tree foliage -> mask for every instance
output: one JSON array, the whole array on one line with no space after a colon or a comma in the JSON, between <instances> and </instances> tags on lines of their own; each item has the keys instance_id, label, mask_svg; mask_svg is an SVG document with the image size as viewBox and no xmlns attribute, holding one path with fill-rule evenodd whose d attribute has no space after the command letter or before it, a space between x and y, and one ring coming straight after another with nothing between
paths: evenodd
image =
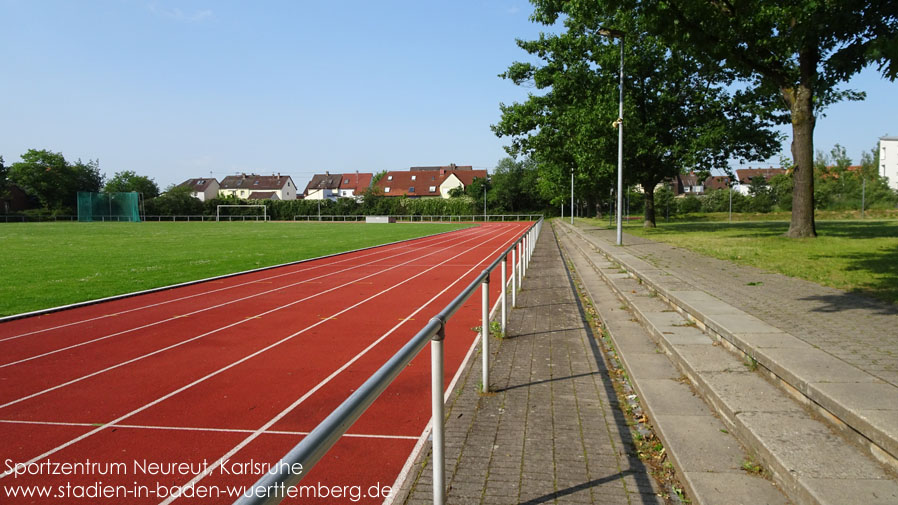
<instances>
[{"instance_id":1,"label":"tree foliage","mask_svg":"<svg viewBox=\"0 0 898 505\"><path fill-rule=\"evenodd\" d=\"M670 2L666 0L602 0L595 2L572 2L561 0L533 0L537 7L536 18L544 22L554 22L561 14L578 18L595 17L611 23L619 12L626 12L642 22L648 31L661 37L674 53L690 55L707 64L722 62L746 87L746 92L757 97L759 108L777 107L781 122L791 122L793 129L792 155L794 164L792 218L788 235L794 237L816 236L814 220L813 132L817 115L829 104L845 99L863 99L863 93L839 89L838 85L868 65L875 64L885 77L894 80L898 75L898 5L894 2L870 2L863 0L846 0L835 2L811 2L803 0L750 0L741 2L689 0Z\"/></svg>"},{"instance_id":2,"label":"tree foliage","mask_svg":"<svg viewBox=\"0 0 898 505\"><path fill-rule=\"evenodd\" d=\"M726 91L733 77L721 68L669 50L659 39L647 33L640 20L627 14L605 16L601 11L578 8L579 2L536 2L535 20L551 25L564 13L564 31L559 34L542 34L537 41L518 41L519 46L542 61L538 64L514 62L502 76L520 85L531 85L539 90L522 103L501 106L502 118L492 129L500 137L510 137L509 154L528 154L540 162L540 178L554 196L550 204L555 206L569 198L570 175L573 171L578 195L597 203L607 198L615 180L618 141L614 125L618 117L620 46L601 33L609 25L626 32L624 48L624 183L641 185L645 191L645 225L654 226L654 188L663 180L691 167L726 169L729 158L763 159L775 152L778 144L770 116L758 115L753 96ZM547 10L544 4L550 4L558 10Z\"/></svg>"},{"instance_id":3,"label":"tree foliage","mask_svg":"<svg viewBox=\"0 0 898 505\"><path fill-rule=\"evenodd\" d=\"M159 188L153 179L146 176L139 175L132 171L123 171L115 173L106 183L103 191L110 192L137 192L142 194L145 199L156 198L159 194Z\"/></svg>"},{"instance_id":4,"label":"tree foliage","mask_svg":"<svg viewBox=\"0 0 898 505\"><path fill-rule=\"evenodd\" d=\"M76 196L78 191L98 192L103 184L103 176L99 170L99 162L95 160L68 162L61 153L56 153L46 150L31 150L21 156L22 161L14 163L9 168L9 180L19 186L28 194L36 198L44 209L54 211L65 211L72 212L76 205Z\"/></svg>"}]
</instances>

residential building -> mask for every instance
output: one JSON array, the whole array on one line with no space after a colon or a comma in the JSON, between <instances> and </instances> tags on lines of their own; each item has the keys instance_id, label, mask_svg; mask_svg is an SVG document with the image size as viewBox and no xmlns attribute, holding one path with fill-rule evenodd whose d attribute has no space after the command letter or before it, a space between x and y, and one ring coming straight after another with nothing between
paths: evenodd
<instances>
[{"instance_id":1,"label":"residential building","mask_svg":"<svg viewBox=\"0 0 898 505\"><path fill-rule=\"evenodd\" d=\"M373 177L373 173L360 173L356 171L355 173L349 173L343 174L338 188L340 197L350 197L359 198L371 185Z\"/></svg>"},{"instance_id":2,"label":"residential building","mask_svg":"<svg viewBox=\"0 0 898 505\"><path fill-rule=\"evenodd\" d=\"M295 200L297 196L297 189L291 177L287 175L278 174L269 176L242 173L244 174L225 177L220 183L219 194L223 196L234 196L241 199L250 199L252 194L258 192L274 192L279 200Z\"/></svg>"},{"instance_id":3,"label":"residential building","mask_svg":"<svg viewBox=\"0 0 898 505\"><path fill-rule=\"evenodd\" d=\"M277 193L273 191L254 191L245 199L250 200L280 200L280 199Z\"/></svg>"},{"instance_id":4,"label":"residential building","mask_svg":"<svg viewBox=\"0 0 898 505\"><path fill-rule=\"evenodd\" d=\"M697 173L691 172L686 174L678 174L671 183L674 195L678 196L693 195L698 196L712 190L724 189L728 187L730 179L728 176L712 176L708 177L703 181L699 181Z\"/></svg>"},{"instance_id":5,"label":"residential building","mask_svg":"<svg viewBox=\"0 0 898 505\"><path fill-rule=\"evenodd\" d=\"M894 190L898 190L898 136L885 136L880 138L879 153L879 176L887 178L889 187Z\"/></svg>"},{"instance_id":6,"label":"residential building","mask_svg":"<svg viewBox=\"0 0 898 505\"><path fill-rule=\"evenodd\" d=\"M18 212L32 208L36 208L38 205L35 198L30 198L23 189L16 184L10 183L7 188L6 196L0 195L0 213L5 214L13 212Z\"/></svg>"},{"instance_id":7,"label":"residential building","mask_svg":"<svg viewBox=\"0 0 898 505\"><path fill-rule=\"evenodd\" d=\"M202 201L205 201L217 198L220 186L218 181L214 178L193 178L181 183L177 187L189 187L191 191L192 196Z\"/></svg>"},{"instance_id":8,"label":"residential building","mask_svg":"<svg viewBox=\"0 0 898 505\"><path fill-rule=\"evenodd\" d=\"M341 174L331 174L327 171L323 174L315 174L307 185L303 193L305 199L320 200L324 199L335 200L339 195L339 189L343 178Z\"/></svg>"},{"instance_id":9,"label":"residential building","mask_svg":"<svg viewBox=\"0 0 898 505\"><path fill-rule=\"evenodd\" d=\"M436 197L449 198L451 190L458 187L463 189L472 183L475 178L487 178L487 170L475 170L469 167L458 168L455 164L445 167L413 167L408 171L389 171L378 181L377 185L383 192L384 196L406 196L411 198L424 197Z\"/></svg>"},{"instance_id":10,"label":"residential building","mask_svg":"<svg viewBox=\"0 0 898 505\"><path fill-rule=\"evenodd\" d=\"M780 168L768 167L770 168L761 168L755 169L751 168L745 169L737 169L736 171L737 179L733 189L744 195L748 195L751 182L752 179L759 176L763 177L769 183L770 179L777 175L786 174L787 170Z\"/></svg>"}]
</instances>

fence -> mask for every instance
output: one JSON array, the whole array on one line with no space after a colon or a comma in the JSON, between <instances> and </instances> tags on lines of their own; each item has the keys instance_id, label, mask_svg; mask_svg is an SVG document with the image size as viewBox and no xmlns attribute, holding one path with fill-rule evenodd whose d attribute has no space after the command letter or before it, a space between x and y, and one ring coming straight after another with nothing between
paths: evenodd
<instances>
[{"instance_id":1,"label":"fence","mask_svg":"<svg viewBox=\"0 0 898 505\"><path fill-rule=\"evenodd\" d=\"M506 296L509 282L511 286L512 307L516 306L516 292L524 276L543 223L541 215L539 220L530 227L527 232L510 246L491 264L460 294L434 317L375 373L280 460L276 466L278 473L269 472L260 479L234 505L276 505L285 498L287 490L296 486L313 467L430 341L431 347L431 388L433 467L433 504L445 505L444 412L444 370L443 343L445 336L445 325L481 285L482 300L481 353L483 361L482 387L486 391L489 386L489 296L488 287L490 275L501 264L501 280L503 288L500 295L502 331L505 331L507 319ZM511 279L506 278L506 265L511 254ZM297 464L301 464L302 472L290 472Z\"/></svg>"},{"instance_id":2,"label":"fence","mask_svg":"<svg viewBox=\"0 0 898 505\"><path fill-rule=\"evenodd\" d=\"M75 215L37 215L15 214L10 214L6 215L0 215L0 221L7 223L12 222L44 222L67 221L77 221L78 217Z\"/></svg>"},{"instance_id":3,"label":"fence","mask_svg":"<svg viewBox=\"0 0 898 505\"><path fill-rule=\"evenodd\" d=\"M507 214L485 215L481 214L479 215L391 215L387 217L395 218L396 222L493 222L516 221L533 221L541 219L542 215L536 214ZM365 220L366 215L294 215L292 221L310 221L341 222L347 221L352 222Z\"/></svg>"}]
</instances>

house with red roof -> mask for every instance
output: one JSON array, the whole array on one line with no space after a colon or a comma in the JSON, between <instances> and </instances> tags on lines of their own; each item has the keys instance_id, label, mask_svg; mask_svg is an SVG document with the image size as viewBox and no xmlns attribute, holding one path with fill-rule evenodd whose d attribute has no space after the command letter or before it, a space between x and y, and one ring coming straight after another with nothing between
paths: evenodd
<instances>
[{"instance_id":1,"label":"house with red roof","mask_svg":"<svg viewBox=\"0 0 898 505\"><path fill-rule=\"evenodd\" d=\"M177 186L190 188L191 194L194 197L202 201L205 201L217 198L220 187L219 182L214 178L196 178L192 179L188 179Z\"/></svg>"},{"instance_id":2,"label":"house with red roof","mask_svg":"<svg viewBox=\"0 0 898 505\"><path fill-rule=\"evenodd\" d=\"M770 179L774 176L787 173L787 170L779 168L768 167L770 168L761 168L755 169L751 168L745 169L736 169L736 183L734 189L744 195L748 195L750 183L752 179L759 176L764 178L769 183Z\"/></svg>"},{"instance_id":3,"label":"house with red roof","mask_svg":"<svg viewBox=\"0 0 898 505\"><path fill-rule=\"evenodd\" d=\"M371 185L373 178L373 173L360 173L357 171L354 173L347 173L343 174L338 187L339 197L348 197L359 198Z\"/></svg>"},{"instance_id":4,"label":"house with red roof","mask_svg":"<svg viewBox=\"0 0 898 505\"><path fill-rule=\"evenodd\" d=\"M222 197L232 195L241 199L266 199L295 200L297 196L297 189L290 176L280 174L268 176L241 173L243 174L225 177L220 184L219 193ZM274 196L265 193L274 192Z\"/></svg>"},{"instance_id":5,"label":"house with red roof","mask_svg":"<svg viewBox=\"0 0 898 505\"><path fill-rule=\"evenodd\" d=\"M462 167L453 164L442 167L413 167L408 171L387 171L377 184L385 196L406 196L411 198L428 197L434 197L449 198L451 190L459 187L463 189L472 183L475 178L487 178L487 170L476 170L470 167Z\"/></svg>"}]
</instances>

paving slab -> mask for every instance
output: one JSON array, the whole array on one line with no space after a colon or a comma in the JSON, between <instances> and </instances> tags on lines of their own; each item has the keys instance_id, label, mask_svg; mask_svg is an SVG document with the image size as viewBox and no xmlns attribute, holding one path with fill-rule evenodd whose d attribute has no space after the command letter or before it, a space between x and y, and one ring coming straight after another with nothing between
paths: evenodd
<instances>
[{"instance_id":1,"label":"paving slab","mask_svg":"<svg viewBox=\"0 0 898 505\"><path fill-rule=\"evenodd\" d=\"M618 403L604 359L584 318L551 228L544 227L517 299L518 307L510 310L506 338L491 341L491 394L478 394L481 358L471 359L447 405L446 444L448 503L492 505L560 503L585 504L664 504L659 486L641 461L634 457L635 447L631 432ZM398 494L395 503L429 502L432 491L429 466L430 448L425 446ZM652 346L647 356L657 356Z\"/></svg>"},{"instance_id":2,"label":"paving slab","mask_svg":"<svg viewBox=\"0 0 898 505\"><path fill-rule=\"evenodd\" d=\"M583 241L626 269L630 275L640 278L698 321L700 328L713 330L788 384L796 394L806 395L808 401L827 411L837 430L847 424L854 431L844 431L875 445L884 453L882 459L898 472L898 432L893 423L880 419L898 418L898 409L880 416L876 409L862 409L850 401L850 396L816 386L822 384L878 383L895 389L886 399L898 395L898 341L895 331L898 326L898 307L851 293L705 256L647 239L625 235L624 247L613 245L614 231L590 227L574 231ZM661 268L667 276L657 274ZM634 257L643 263L630 261Z\"/></svg>"},{"instance_id":3,"label":"paving slab","mask_svg":"<svg viewBox=\"0 0 898 505\"><path fill-rule=\"evenodd\" d=\"M898 416L894 408L893 385L830 353L817 347L818 342L798 337L738 308L728 309L716 293L703 295L696 289L669 289L665 292L684 294L693 310L697 307L717 314L691 314L728 340L801 389L778 387L779 381L771 382L766 375L753 371L755 364L729 351L731 346L709 345L687 337L698 328L683 328L683 335L661 330L665 324L676 325L672 315L657 315L657 306L642 292L646 287L634 288L623 279L609 277L604 271L596 271L622 297L678 365L694 383L695 387L716 410L726 424L752 451L752 460L761 462L780 485L796 503L819 504L832 502L822 498L829 487L820 484L828 479L843 483L846 489L860 489L869 482L875 482L879 494L856 494L876 502L878 496L888 496L898 479L889 464L890 433L898 433ZM846 412L841 416L855 422L853 426L867 426L879 445L856 444L861 439L839 421L825 423L832 415L817 416L817 410L806 408L813 399L819 405L840 401L829 408L830 412ZM694 419L676 410L671 401L659 400L660 406L651 406L651 392L643 395L655 417ZM579 238L571 242L584 258L601 258L604 254L618 255L619 248L607 245L598 252L585 251ZM653 376L647 380L632 372L635 383L663 389L669 385ZM700 488L701 472L684 472L691 489ZM664 290L655 285L657 273L643 277L639 271L634 275L664 295ZM666 436L688 430L675 423ZM730 265L711 261L712 269L726 270ZM648 250L652 246L643 242L630 250ZM740 499L730 495L724 503L741 503ZM707 267L699 260L689 271ZM884 397L879 404L875 399L878 394ZM795 402L795 394L803 398L802 402ZM723 489L713 483L709 489Z\"/></svg>"},{"instance_id":4,"label":"paving slab","mask_svg":"<svg viewBox=\"0 0 898 505\"><path fill-rule=\"evenodd\" d=\"M608 275L607 271L593 270L583 254L589 254L562 236L562 242L568 252L566 256L574 265L582 282L602 320L604 329L615 344L620 358L630 377L631 382L646 413L688 492L691 502L701 504L724 503L760 503L783 504L789 502L770 482L757 476L744 474L739 468L743 460L747 459L746 453L708 406L681 377L681 372L666 354L639 352L646 348L656 346L649 332L642 328L635 318L620 317L619 303L612 292L612 288L648 308L643 313L658 309L657 301L640 293L641 286L634 290L632 285L621 287L625 280L605 278L607 285L597 274ZM701 340L694 341L690 346L713 348L710 337L702 336ZM682 327L683 332L697 333L696 328ZM669 323L675 321L666 315L665 320Z\"/></svg>"}]
</instances>

